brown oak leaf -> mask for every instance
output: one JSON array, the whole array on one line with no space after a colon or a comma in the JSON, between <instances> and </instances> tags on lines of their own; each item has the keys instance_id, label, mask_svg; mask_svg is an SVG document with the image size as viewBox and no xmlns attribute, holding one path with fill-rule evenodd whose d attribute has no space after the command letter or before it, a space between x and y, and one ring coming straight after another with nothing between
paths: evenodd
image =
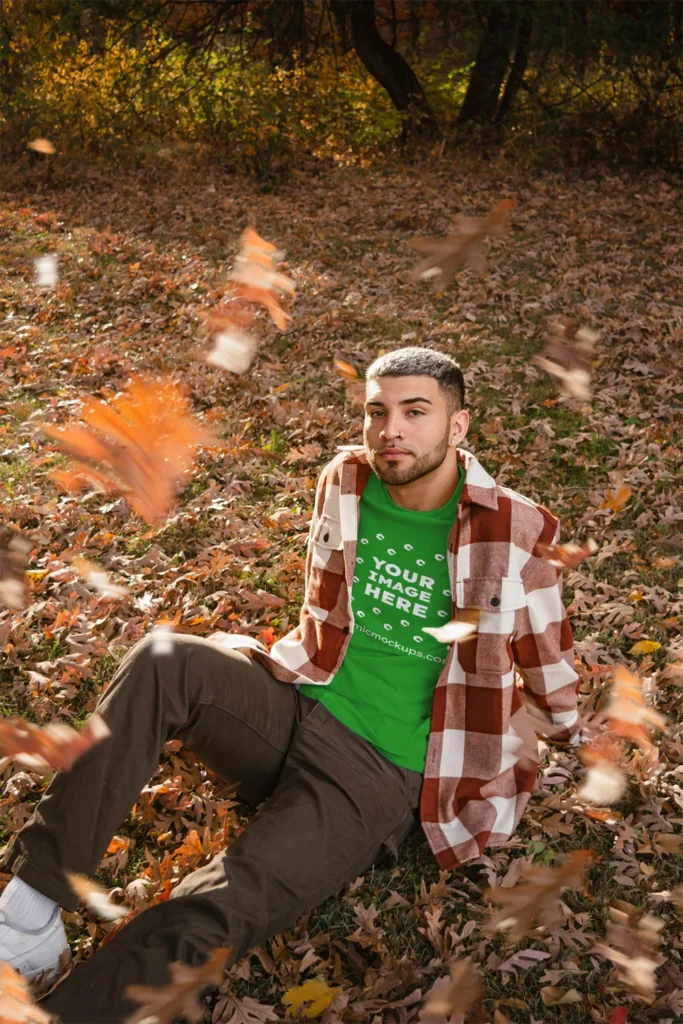
<instances>
[{"instance_id":1,"label":"brown oak leaf","mask_svg":"<svg viewBox=\"0 0 683 1024\"><path fill-rule=\"evenodd\" d=\"M591 851L581 849L572 851L561 866L555 867L533 865L526 868L522 876L526 883L509 888L497 887L488 889L485 895L489 901L502 908L492 915L485 928L485 933L491 935L504 931L512 942L518 942L532 931L536 921L548 929L562 920L559 900L562 890L568 887L579 888L583 886L586 870L596 857Z\"/></svg>"},{"instance_id":2,"label":"brown oak leaf","mask_svg":"<svg viewBox=\"0 0 683 1024\"><path fill-rule=\"evenodd\" d=\"M591 362L599 334L589 328L580 326L568 320L551 323L545 350L532 358L536 364L554 377L560 389L570 396L580 401L590 402L592 396L591 385Z\"/></svg>"},{"instance_id":3,"label":"brown oak leaf","mask_svg":"<svg viewBox=\"0 0 683 1024\"><path fill-rule=\"evenodd\" d=\"M461 215L456 216L453 221L454 231L442 239L417 236L411 240L411 245L426 257L413 269L411 276L413 280L423 280L432 279L435 293L445 289L460 266L468 265L477 272L483 268L483 248L486 237L491 234L500 234L513 206L513 200L506 199L499 201L486 217L468 217Z\"/></svg>"}]
</instances>

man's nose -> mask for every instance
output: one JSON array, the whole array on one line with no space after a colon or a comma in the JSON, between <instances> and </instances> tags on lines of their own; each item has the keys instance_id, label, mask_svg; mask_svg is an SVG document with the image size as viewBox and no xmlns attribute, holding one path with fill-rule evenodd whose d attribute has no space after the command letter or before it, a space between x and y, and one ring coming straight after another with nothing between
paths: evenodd
<instances>
[{"instance_id":1,"label":"man's nose","mask_svg":"<svg viewBox=\"0 0 683 1024\"><path fill-rule=\"evenodd\" d=\"M399 436L400 432L398 422L388 418L385 423L385 425L380 432L380 438L391 439Z\"/></svg>"}]
</instances>

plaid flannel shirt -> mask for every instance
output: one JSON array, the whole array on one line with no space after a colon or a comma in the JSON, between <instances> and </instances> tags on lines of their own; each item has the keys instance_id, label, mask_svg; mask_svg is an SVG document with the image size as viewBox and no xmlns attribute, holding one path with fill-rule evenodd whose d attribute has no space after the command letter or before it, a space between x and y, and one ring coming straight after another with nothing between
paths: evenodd
<instances>
[{"instance_id":1,"label":"plaid flannel shirt","mask_svg":"<svg viewBox=\"0 0 683 1024\"><path fill-rule=\"evenodd\" d=\"M534 726L550 739L570 740L578 733L577 676L573 663L573 638L561 596L561 572L532 553L537 542L556 543L559 538L558 520L545 508L507 488L498 486L473 455L459 448L457 458L467 473L457 514L447 541L447 557L452 593L452 618L464 618L472 608L481 613L476 637L452 646L435 686L420 811L422 825L439 865L446 870L481 855L486 847L503 845L516 829L536 778L536 766L518 756L523 736L529 734L525 705L533 712ZM282 682L330 684L341 664L354 626L350 599L356 553L360 497L372 471L362 446L345 447L320 473L310 528L305 577L305 596L298 626L267 650L252 639L253 656Z\"/></svg>"}]
</instances>

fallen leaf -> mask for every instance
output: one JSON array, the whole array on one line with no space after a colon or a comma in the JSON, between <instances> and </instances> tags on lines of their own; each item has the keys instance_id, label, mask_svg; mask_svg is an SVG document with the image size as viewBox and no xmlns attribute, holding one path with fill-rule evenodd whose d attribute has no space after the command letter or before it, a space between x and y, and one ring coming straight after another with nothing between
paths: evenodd
<instances>
[{"instance_id":1,"label":"fallen leaf","mask_svg":"<svg viewBox=\"0 0 683 1024\"><path fill-rule=\"evenodd\" d=\"M547 986L540 989L540 993L542 1000L546 1006L565 1005L576 1003L583 1002L583 996L576 989L572 988L568 990L551 986Z\"/></svg>"},{"instance_id":2,"label":"fallen leaf","mask_svg":"<svg viewBox=\"0 0 683 1024\"><path fill-rule=\"evenodd\" d=\"M290 987L282 997L283 1004L288 1007L287 1016L295 1015L305 1019L314 1019L319 1017L341 991L341 987L330 987L324 980L316 979L309 979L301 985Z\"/></svg>"},{"instance_id":3,"label":"fallen leaf","mask_svg":"<svg viewBox=\"0 0 683 1024\"><path fill-rule=\"evenodd\" d=\"M538 965L539 962L550 958L550 953L544 951L531 949L517 950L513 955L498 966L496 970L502 973L507 973L514 972L518 969L526 970Z\"/></svg>"},{"instance_id":4,"label":"fallen leaf","mask_svg":"<svg viewBox=\"0 0 683 1024\"><path fill-rule=\"evenodd\" d=\"M628 654L643 655L652 653L661 648L661 643L649 640L641 640L632 646L629 650Z\"/></svg>"},{"instance_id":5,"label":"fallen leaf","mask_svg":"<svg viewBox=\"0 0 683 1024\"><path fill-rule=\"evenodd\" d=\"M100 715L95 711L79 732L64 723L56 723L41 727L15 716L0 721L0 751L31 770L44 773L54 770L67 771L85 752L110 735L110 729Z\"/></svg>"},{"instance_id":6,"label":"fallen leaf","mask_svg":"<svg viewBox=\"0 0 683 1024\"><path fill-rule=\"evenodd\" d=\"M612 489L607 489L605 498L599 507L602 509L609 509L614 512L619 512L623 510L631 496L631 489L626 485L621 485L615 493Z\"/></svg>"},{"instance_id":7,"label":"fallen leaf","mask_svg":"<svg viewBox=\"0 0 683 1024\"><path fill-rule=\"evenodd\" d=\"M170 965L171 982L167 986L158 987L134 984L126 987L124 991L125 997L133 1002L140 1004L140 1008L131 1016L127 1018L125 1024L142 1024L150 1018L157 1024L171 1024L176 1017L184 1017L194 1024L204 1016L205 1008L199 1001L199 993L205 986L212 985L218 986L224 977L225 965L231 949L223 947L213 951L202 966L192 967L176 962Z\"/></svg>"}]
</instances>

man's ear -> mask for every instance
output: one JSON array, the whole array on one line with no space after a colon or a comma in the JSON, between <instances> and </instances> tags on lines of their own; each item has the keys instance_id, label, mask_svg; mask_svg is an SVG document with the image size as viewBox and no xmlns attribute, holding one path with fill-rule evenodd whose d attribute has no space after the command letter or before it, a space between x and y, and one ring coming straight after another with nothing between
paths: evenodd
<instances>
[{"instance_id":1,"label":"man's ear","mask_svg":"<svg viewBox=\"0 0 683 1024\"><path fill-rule=\"evenodd\" d=\"M449 442L458 445L466 436L468 431L470 418L467 410L462 409L452 414L450 422Z\"/></svg>"}]
</instances>

